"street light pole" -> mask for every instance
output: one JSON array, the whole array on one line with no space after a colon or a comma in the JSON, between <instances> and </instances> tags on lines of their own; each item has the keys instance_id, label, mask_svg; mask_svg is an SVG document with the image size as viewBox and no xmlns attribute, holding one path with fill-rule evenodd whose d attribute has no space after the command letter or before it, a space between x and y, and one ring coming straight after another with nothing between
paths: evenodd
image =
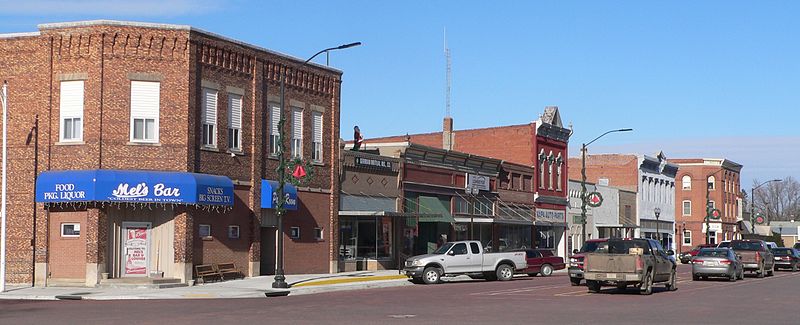
<instances>
[{"instance_id":1,"label":"street light pole","mask_svg":"<svg viewBox=\"0 0 800 325\"><path fill-rule=\"evenodd\" d=\"M586 187L586 153L588 145L589 145L606 135L610 133L621 132L626 132L634 130L630 128L610 130L602 134L591 141L587 143L583 143L581 149L582 164L581 173L582 177L581 182L581 230L582 234L581 241L581 245L582 247L586 240L586 209L587 198Z\"/></svg>"},{"instance_id":2,"label":"street light pole","mask_svg":"<svg viewBox=\"0 0 800 325\"><path fill-rule=\"evenodd\" d=\"M781 179L772 179L774 180L769 180L751 188L751 201L750 212L751 230L751 234L755 234L755 229L754 231L755 225L754 209L755 201L755 195L754 197L755 190L767 184L774 182L780 182L783 180Z\"/></svg>"},{"instance_id":3,"label":"street light pole","mask_svg":"<svg viewBox=\"0 0 800 325\"><path fill-rule=\"evenodd\" d=\"M663 245L662 242L662 238L660 232L659 225L659 221L661 210L658 206L654 210L654 212L656 220L656 233L657 239L659 242L659 243Z\"/></svg>"},{"instance_id":4,"label":"street light pole","mask_svg":"<svg viewBox=\"0 0 800 325\"><path fill-rule=\"evenodd\" d=\"M284 262L284 254L283 250L284 242L283 224L282 220L286 210L284 205L286 201L284 194L284 189L286 182L286 160L285 155L284 132L285 116L284 112L285 108L285 77L288 67L284 67L280 74L280 112L278 124L278 165L277 172L279 185L277 191L277 200L275 210L278 224L277 247L277 261L276 270L272 287L278 289L286 289L291 286L285 281ZM299 67L296 70L305 66L319 54L328 52L334 50L344 49L361 45L359 41L319 51L308 59Z\"/></svg>"}]
</instances>

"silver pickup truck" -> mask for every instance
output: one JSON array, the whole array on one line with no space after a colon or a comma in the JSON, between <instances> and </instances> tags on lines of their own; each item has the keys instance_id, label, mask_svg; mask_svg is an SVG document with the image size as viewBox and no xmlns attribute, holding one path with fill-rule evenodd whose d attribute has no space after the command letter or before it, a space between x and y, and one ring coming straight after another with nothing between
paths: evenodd
<instances>
[{"instance_id":1,"label":"silver pickup truck","mask_svg":"<svg viewBox=\"0 0 800 325\"><path fill-rule=\"evenodd\" d=\"M442 277L462 275L467 275L472 278L483 278L487 280L497 280L506 281L511 280L516 271L521 271L527 268L527 263L525 252L509 252L485 253L481 243L477 241L460 241L446 243L430 254L414 256L406 260L403 271L415 283L435 284L440 282Z\"/></svg>"}]
</instances>

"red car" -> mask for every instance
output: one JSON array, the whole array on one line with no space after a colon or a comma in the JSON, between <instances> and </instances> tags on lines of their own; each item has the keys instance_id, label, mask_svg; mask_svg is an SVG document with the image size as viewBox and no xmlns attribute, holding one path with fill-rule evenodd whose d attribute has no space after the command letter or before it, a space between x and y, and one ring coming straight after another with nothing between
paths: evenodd
<instances>
[{"instance_id":1,"label":"red car","mask_svg":"<svg viewBox=\"0 0 800 325\"><path fill-rule=\"evenodd\" d=\"M713 248L717 246L713 244L701 244L694 248L690 251L679 254L679 260L684 264L690 263L693 258L694 257L699 253L700 249L705 248Z\"/></svg>"},{"instance_id":2,"label":"red car","mask_svg":"<svg viewBox=\"0 0 800 325\"><path fill-rule=\"evenodd\" d=\"M530 276L534 276L538 274L542 276L549 276L556 270L564 269L566 266L562 257L555 256L551 250L541 249L525 249L528 267L520 273L526 273Z\"/></svg>"}]
</instances>

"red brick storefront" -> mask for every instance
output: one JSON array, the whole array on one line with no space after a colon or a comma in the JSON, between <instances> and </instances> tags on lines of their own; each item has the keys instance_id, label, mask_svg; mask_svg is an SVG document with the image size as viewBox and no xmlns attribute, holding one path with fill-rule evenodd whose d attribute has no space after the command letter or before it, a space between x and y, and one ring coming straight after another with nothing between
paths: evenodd
<instances>
[{"instance_id":1,"label":"red brick storefront","mask_svg":"<svg viewBox=\"0 0 800 325\"><path fill-rule=\"evenodd\" d=\"M132 221L138 218L164 219L165 239L171 243L157 260L172 264L171 276L185 281L192 277L191 265L211 263L233 262L247 276L263 274L262 247L262 237L274 239L274 228L262 227L261 179L276 179L277 159L271 155L271 108L279 104L279 73L287 71L285 110L287 133L291 132L293 107L302 117L302 156L311 158L314 138L322 138L321 154L315 164L315 179L298 189L299 209L286 215L284 235L287 273L326 273L335 270L338 199L339 103L341 72L313 64L304 66L298 59L187 26L105 21L39 25L39 32L0 35L0 74L9 84L9 132L8 282L45 284L55 278L95 285L100 273L113 273L117 215ZM224 176L233 181L235 197L233 206L229 210L187 205L122 207L96 202L49 206L34 203L34 181L41 172L65 170L141 170L183 172ZM82 108L80 116L80 137L65 140L62 88L68 83L82 86ZM142 135L135 135L131 100L136 83L156 85L157 115L142 119ZM204 88L216 94L214 145L204 146L201 128ZM81 225L77 238L54 238L53 231L66 218ZM231 145L229 128L235 128L229 113L234 102L240 104L239 147ZM210 225L210 235L199 238L200 225ZM290 238L290 227L300 227L300 237ZM321 121L321 135L313 134L313 122ZM239 226L239 238L228 234L231 225ZM291 146L289 136L284 141L287 152ZM135 141L140 137L155 141ZM316 237L317 227L324 233ZM151 214L150 209L162 211Z\"/></svg>"}]
</instances>

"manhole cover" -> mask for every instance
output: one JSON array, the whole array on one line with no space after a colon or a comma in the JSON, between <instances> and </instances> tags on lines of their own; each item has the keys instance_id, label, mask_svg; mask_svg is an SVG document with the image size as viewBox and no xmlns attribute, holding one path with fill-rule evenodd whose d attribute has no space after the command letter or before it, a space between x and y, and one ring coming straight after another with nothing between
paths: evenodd
<instances>
[{"instance_id":1,"label":"manhole cover","mask_svg":"<svg viewBox=\"0 0 800 325\"><path fill-rule=\"evenodd\" d=\"M388 315L388 317L398 319L412 318L417 316L415 315L408 314L404 315Z\"/></svg>"}]
</instances>

